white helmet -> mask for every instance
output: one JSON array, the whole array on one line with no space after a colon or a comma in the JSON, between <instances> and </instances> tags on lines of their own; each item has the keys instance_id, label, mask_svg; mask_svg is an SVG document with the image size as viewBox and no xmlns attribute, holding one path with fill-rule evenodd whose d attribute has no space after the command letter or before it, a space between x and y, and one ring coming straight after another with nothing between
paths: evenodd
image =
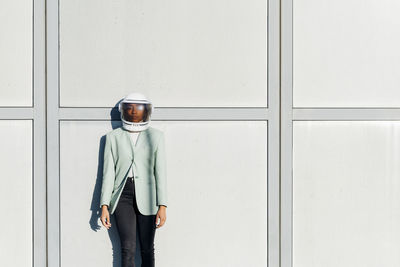
<instances>
[{"instance_id":1,"label":"white helmet","mask_svg":"<svg viewBox=\"0 0 400 267\"><path fill-rule=\"evenodd\" d=\"M118 109L121 115L121 120L123 124L123 128L130 131L142 131L147 129L151 120L151 115L153 114L154 108L150 100L147 99L143 94L139 93L130 93L121 100L119 104Z\"/></svg>"}]
</instances>

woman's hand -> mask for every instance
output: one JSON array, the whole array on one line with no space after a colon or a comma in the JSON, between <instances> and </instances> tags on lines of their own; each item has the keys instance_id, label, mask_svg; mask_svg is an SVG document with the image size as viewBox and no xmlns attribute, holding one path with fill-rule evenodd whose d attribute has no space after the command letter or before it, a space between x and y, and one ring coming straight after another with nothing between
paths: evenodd
<instances>
[{"instance_id":1,"label":"woman's hand","mask_svg":"<svg viewBox=\"0 0 400 267\"><path fill-rule=\"evenodd\" d=\"M164 224L166 220L166 207L162 205L158 207L160 208L159 209L156 216L156 228L159 228L164 225Z\"/></svg>"},{"instance_id":2,"label":"woman's hand","mask_svg":"<svg viewBox=\"0 0 400 267\"><path fill-rule=\"evenodd\" d=\"M108 212L108 207L107 205L103 205L102 208L101 221L104 227L106 227L108 229L111 227L109 211Z\"/></svg>"}]
</instances>

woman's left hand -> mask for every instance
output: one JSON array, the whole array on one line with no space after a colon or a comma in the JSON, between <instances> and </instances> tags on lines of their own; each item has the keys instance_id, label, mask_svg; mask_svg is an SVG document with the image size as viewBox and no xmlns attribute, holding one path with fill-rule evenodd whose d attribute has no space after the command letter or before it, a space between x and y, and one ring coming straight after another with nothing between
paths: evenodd
<instances>
[{"instance_id":1,"label":"woman's left hand","mask_svg":"<svg viewBox=\"0 0 400 267\"><path fill-rule=\"evenodd\" d=\"M163 226L166 220L166 207L162 205L158 207L160 208L159 209L156 216L156 228L159 228Z\"/></svg>"}]
</instances>

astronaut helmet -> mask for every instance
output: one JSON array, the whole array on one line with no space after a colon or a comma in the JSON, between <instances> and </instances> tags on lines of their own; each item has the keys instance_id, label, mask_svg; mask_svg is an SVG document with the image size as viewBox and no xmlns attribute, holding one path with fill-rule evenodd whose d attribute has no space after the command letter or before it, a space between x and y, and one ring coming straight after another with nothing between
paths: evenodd
<instances>
[{"instance_id":1,"label":"astronaut helmet","mask_svg":"<svg viewBox=\"0 0 400 267\"><path fill-rule=\"evenodd\" d=\"M141 93L134 92L127 95L121 100L119 104L118 109L121 115L122 126L125 130L139 132L148 129L154 109L152 102Z\"/></svg>"}]
</instances>

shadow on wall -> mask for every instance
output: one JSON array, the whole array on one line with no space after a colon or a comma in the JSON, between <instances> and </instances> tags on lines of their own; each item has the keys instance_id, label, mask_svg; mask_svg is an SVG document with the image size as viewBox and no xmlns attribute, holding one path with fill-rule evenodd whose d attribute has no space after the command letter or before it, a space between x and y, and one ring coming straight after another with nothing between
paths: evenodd
<instances>
[{"instance_id":1,"label":"shadow on wall","mask_svg":"<svg viewBox=\"0 0 400 267\"><path fill-rule=\"evenodd\" d=\"M99 208L101 189L102 185L103 165L104 148L105 146L106 137L107 136L103 135L100 140L98 158L98 163L97 176L93 194L91 207L92 215L89 222L91 229L96 232L102 228L103 228L107 231L112 245L113 267L121 267L121 255L120 240L114 215L111 215L110 219L112 225L110 229L108 230L103 226L100 220L101 213L101 209ZM110 113L110 119L111 126L113 130L122 126L120 118L120 113L118 110L119 101L112 109ZM136 240L136 247L135 266L141 266L141 262L140 243L138 237L138 231L137 229Z\"/></svg>"}]
</instances>

